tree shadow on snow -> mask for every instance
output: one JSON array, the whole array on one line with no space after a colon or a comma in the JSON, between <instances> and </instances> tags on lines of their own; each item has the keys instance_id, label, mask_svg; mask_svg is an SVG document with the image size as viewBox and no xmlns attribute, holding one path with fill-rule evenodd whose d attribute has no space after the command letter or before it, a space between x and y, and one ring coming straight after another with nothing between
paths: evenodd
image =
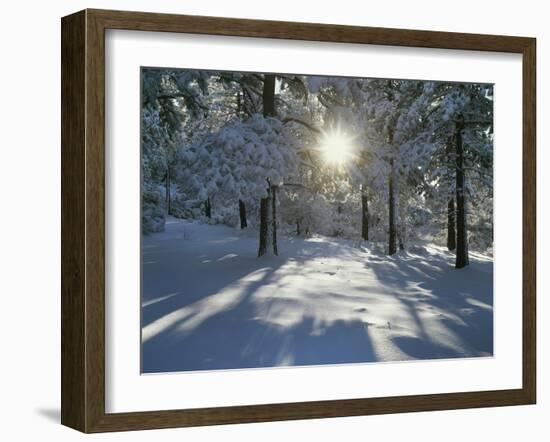
<instances>
[{"instance_id":1,"label":"tree shadow on snow","mask_svg":"<svg viewBox=\"0 0 550 442\"><path fill-rule=\"evenodd\" d=\"M208 248L200 243L184 242L181 236L173 240L167 235L167 242L158 248L148 247L143 257L144 268L142 280L142 373L262 367L352 363L375 361L375 357L369 337L367 324L360 320L343 319L319 322L319 318L297 308L297 300L276 296L286 286L285 279L289 270L280 271L281 267L290 264L294 270L307 279L307 272L302 272L302 266L307 260L328 258L350 251L339 243L321 244L315 240L281 241L289 256L256 258L252 246L245 250L236 248L222 237L212 238ZM284 312L295 312L290 323L271 323L258 315L259 309L279 309L276 317L284 319ZM310 294L310 302L321 302L324 295L336 300L337 294ZM276 298L258 296L259 290L268 286ZM214 231L227 235L234 232L220 228ZM301 297L304 287L296 287ZM183 246L187 248L185 253L180 253Z\"/></svg>"},{"instance_id":2,"label":"tree shadow on snow","mask_svg":"<svg viewBox=\"0 0 550 442\"><path fill-rule=\"evenodd\" d=\"M251 305L244 304L238 308L224 312L202 323L192 334L181 336L175 335L159 337L159 343L144 344L143 350L147 363L143 368L143 372L161 372L255 368L353 363L374 361L375 357L365 324L359 321L352 322L338 321L324 327L320 332L312 317L305 317L298 323L286 328L260 322L253 319L243 320L253 314Z\"/></svg>"},{"instance_id":3,"label":"tree shadow on snow","mask_svg":"<svg viewBox=\"0 0 550 442\"><path fill-rule=\"evenodd\" d=\"M335 321L329 324L316 324L316 318L305 315L298 322L285 326L265 322L257 317L258 305L250 300L260 287L276 283L279 265L263 270L260 277L247 284L239 284L236 288L238 295L227 303L221 299L209 306L208 299L217 297L226 298L231 297L231 284L217 293L199 301L199 306L142 342L142 373L285 366L353 363L374 361L375 357L368 335L367 325L361 321ZM283 310L292 310L292 300L277 299L277 308L286 302ZM179 313L187 307L174 310Z\"/></svg>"},{"instance_id":4,"label":"tree shadow on snow","mask_svg":"<svg viewBox=\"0 0 550 442\"><path fill-rule=\"evenodd\" d=\"M315 238L281 239L282 256L256 258L256 237L249 232L239 232L227 227L174 223L167 232L144 242L142 261L142 372L147 373L263 367L357 363L387 360L395 356L377 354L372 340L387 339L399 350L393 360L488 356L493 352L493 312L492 261L474 258L467 269L454 270L451 253L422 250L417 254L403 253L391 258L338 241ZM378 324L370 323L372 301L396 307L404 316L404 326L382 322L376 307L372 309ZM330 283L338 271L349 272L348 279L340 279L342 287ZM340 260L357 263L340 271ZM369 277L362 278L362 262L366 262Z\"/></svg>"},{"instance_id":5,"label":"tree shadow on snow","mask_svg":"<svg viewBox=\"0 0 550 442\"><path fill-rule=\"evenodd\" d=\"M493 352L493 261L472 259L471 265L463 269L454 269L454 257L451 253L443 252L439 254L426 254L422 257L407 254L369 263L369 267L390 295L394 296L406 310L416 329L414 335L392 335L392 342L404 353L415 359L429 359L491 356Z\"/></svg>"}]
</instances>

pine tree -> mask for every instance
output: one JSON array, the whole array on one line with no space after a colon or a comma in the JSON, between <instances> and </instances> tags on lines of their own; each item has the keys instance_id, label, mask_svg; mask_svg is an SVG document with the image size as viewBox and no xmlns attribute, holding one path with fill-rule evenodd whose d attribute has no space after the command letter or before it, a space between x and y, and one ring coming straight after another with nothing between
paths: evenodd
<instances>
[{"instance_id":1,"label":"pine tree","mask_svg":"<svg viewBox=\"0 0 550 442\"><path fill-rule=\"evenodd\" d=\"M267 195L261 199L260 206L260 228L258 257L260 257L267 253L271 247L274 254L278 254L276 239L276 228L275 209L276 203L275 199L276 193L273 185L268 179L267 184ZM276 116L275 107L275 76L271 74L265 74L264 79L262 100L263 106L263 116L266 118L270 117L274 118ZM271 231L269 230L271 217Z\"/></svg>"}]
</instances>

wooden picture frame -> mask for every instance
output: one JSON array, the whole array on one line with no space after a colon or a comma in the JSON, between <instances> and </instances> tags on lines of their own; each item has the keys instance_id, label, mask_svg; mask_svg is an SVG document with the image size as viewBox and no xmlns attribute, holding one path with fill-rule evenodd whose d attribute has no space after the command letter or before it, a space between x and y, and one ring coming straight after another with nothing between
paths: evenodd
<instances>
[{"instance_id":1,"label":"wooden picture frame","mask_svg":"<svg viewBox=\"0 0 550 442\"><path fill-rule=\"evenodd\" d=\"M536 211L536 42L533 38L315 24L99 10L84 10L62 19L62 339L62 424L84 432L99 432L300 419L530 404L536 401ZM152 31L382 45L410 47L521 53L523 66L523 325L522 387L518 389L306 402L107 414L105 410L105 105L105 29Z\"/></svg>"}]
</instances>

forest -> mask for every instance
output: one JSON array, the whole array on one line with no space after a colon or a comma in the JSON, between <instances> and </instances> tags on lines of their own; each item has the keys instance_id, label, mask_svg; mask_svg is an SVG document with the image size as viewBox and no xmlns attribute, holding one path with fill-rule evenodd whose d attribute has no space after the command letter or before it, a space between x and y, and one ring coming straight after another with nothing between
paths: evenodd
<instances>
[{"instance_id":1,"label":"forest","mask_svg":"<svg viewBox=\"0 0 550 442\"><path fill-rule=\"evenodd\" d=\"M466 344L429 346L418 333L396 335L390 321L380 319L394 343L407 337L421 340L385 356L371 352L359 361L492 354L492 343L493 157L493 84L390 79L158 68L141 68L141 209L143 278L142 307L155 304L159 311L144 315L143 336L147 372L211 367L198 362L173 361L160 354L188 337L193 320L189 308L195 305L192 315L200 316L209 298L219 300L226 307L205 316L204 321L241 305L244 292L258 297L259 289L249 289L254 273L268 268L279 277L261 278L263 285L290 275L299 279L298 273L314 261L313 273L334 276L343 268L354 272L319 285L316 291L346 290L363 294L366 288L357 284L372 277L385 295L405 294L413 284L424 289L423 296L448 297L452 302L428 306L445 311L458 307L461 325L471 327L457 334ZM218 262L200 277L203 282L216 272L223 281L189 300L183 287L192 284L206 264ZM315 335L317 326L357 320L373 325L362 314L371 307L360 304L351 316L313 318L308 336ZM278 358L257 356L224 363L219 357L213 368L282 365ZM477 264L467 293L474 296L457 303L455 292L464 292L461 269L469 268L473 257ZM482 319L481 347L470 330L481 326L470 310L473 304L481 304L492 319ZM306 363L356 361L348 356L311 356ZM240 280L247 288L233 301L228 290ZM305 303L301 323L316 301L300 299L295 302ZM289 312L283 308L277 324L286 324ZM429 280L444 281L436 287L425 288ZM187 333L176 339L175 325ZM289 363L300 363L295 350ZM302 263L305 267L289 270L291 264ZM255 312L240 312L256 319ZM376 265L386 266L382 275ZM401 284L391 292L390 284Z\"/></svg>"},{"instance_id":2,"label":"forest","mask_svg":"<svg viewBox=\"0 0 550 442\"><path fill-rule=\"evenodd\" d=\"M370 79L156 69L143 69L142 152L142 224L144 233L163 231L166 215L259 229L258 256L268 252L278 253L277 231L281 228L299 235L319 234L383 242L389 256L429 236L435 241L444 241L449 250L456 250L456 268L468 265L468 245L483 251L492 248L492 121L492 85L402 80Z\"/></svg>"}]
</instances>

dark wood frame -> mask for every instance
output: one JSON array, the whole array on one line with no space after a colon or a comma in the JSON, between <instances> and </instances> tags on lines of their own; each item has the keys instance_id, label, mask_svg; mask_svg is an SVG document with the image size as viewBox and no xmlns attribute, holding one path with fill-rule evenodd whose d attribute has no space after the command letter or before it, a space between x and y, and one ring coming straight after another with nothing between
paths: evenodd
<instances>
[{"instance_id":1,"label":"dark wood frame","mask_svg":"<svg viewBox=\"0 0 550 442\"><path fill-rule=\"evenodd\" d=\"M62 423L84 432L96 432L332 417L527 404L534 404L536 400L536 72L536 42L533 38L330 25L98 10L86 10L62 18L62 339ZM105 173L104 168L105 140L105 33L105 29L118 29L337 42L515 53L523 55L523 362L523 385L520 389L292 403L107 414L105 410L105 278L104 261L105 239Z\"/></svg>"}]
</instances>

